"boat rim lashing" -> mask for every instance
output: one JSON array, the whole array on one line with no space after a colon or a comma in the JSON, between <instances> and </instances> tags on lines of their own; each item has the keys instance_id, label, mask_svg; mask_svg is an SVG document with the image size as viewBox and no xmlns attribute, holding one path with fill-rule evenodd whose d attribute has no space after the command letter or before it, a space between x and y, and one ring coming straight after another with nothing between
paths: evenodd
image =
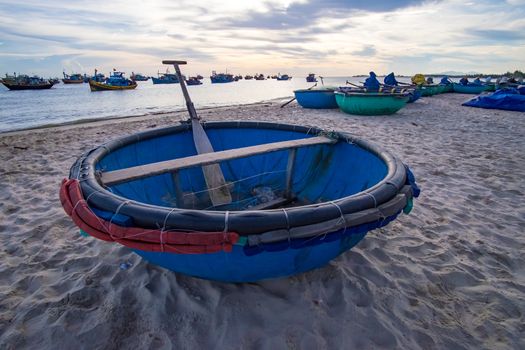
<instances>
[{"instance_id":1,"label":"boat rim lashing","mask_svg":"<svg viewBox=\"0 0 525 350\"><path fill-rule=\"evenodd\" d=\"M348 97L350 96L359 97L364 97L368 98L377 97L385 97L404 98L408 98L409 96L409 92L394 92L394 93L386 91L378 92L369 92L365 91L361 92L355 91L348 92L340 91L337 91L333 92L337 95L340 95Z\"/></svg>"},{"instance_id":2,"label":"boat rim lashing","mask_svg":"<svg viewBox=\"0 0 525 350\"><path fill-rule=\"evenodd\" d=\"M87 152L79 158L71 168L70 179L77 179L83 196L87 204L101 210L129 216L133 221L138 220L142 228L158 229L159 225L170 230L210 232L234 232L242 236L247 236L248 244L255 244L280 240L286 235L292 238L308 236L313 225L324 224L329 233L342 228L379 220L397 214L411 202L412 196L417 196L417 186L410 179L411 173L401 160L375 145L344 132L330 132L329 136L337 142L349 142L375 155L386 165L387 173L380 181L363 191L330 201L281 209L230 211L202 210L164 207L137 201L114 194L101 183L100 170L96 169L97 162L113 151L131 144L146 140L191 130L191 125L186 123L176 126L145 131L111 141ZM239 128L259 128L301 132L306 136L327 135L326 131L317 128L293 125L264 122L203 122L204 129ZM319 235L319 227L314 234ZM287 216L283 224L283 215ZM311 215L315 210L316 216Z\"/></svg>"}]
</instances>

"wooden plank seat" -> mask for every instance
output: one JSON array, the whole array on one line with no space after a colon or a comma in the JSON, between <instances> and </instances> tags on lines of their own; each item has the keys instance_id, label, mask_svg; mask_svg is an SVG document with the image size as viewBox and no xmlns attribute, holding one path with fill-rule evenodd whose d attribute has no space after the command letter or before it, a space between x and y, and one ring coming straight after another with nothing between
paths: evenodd
<instances>
[{"instance_id":1,"label":"wooden plank seat","mask_svg":"<svg viewBox=\"0 0 525 350\"><path fill-rule=\"evenodd\" d=\"M288 149L291 150L290 154L291 160L288 165L289 173L293 167L295 155L295 149L302 147L335 143L337 140L322 136L271 143L209 153L200 154L193 156L147 164L128 168L105 172L101 173L100 180L104 185L108 186L171 172L175 172L182 169L199 166L203 166L229 160Z\"/></svg>"}]
</instances>

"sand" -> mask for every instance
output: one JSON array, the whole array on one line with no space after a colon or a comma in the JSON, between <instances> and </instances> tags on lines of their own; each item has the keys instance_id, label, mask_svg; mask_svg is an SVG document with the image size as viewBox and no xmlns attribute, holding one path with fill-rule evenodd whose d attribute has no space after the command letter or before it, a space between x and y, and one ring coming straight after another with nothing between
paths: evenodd
<instances>
[{"instance_id":1,"label":"sand","mask_svg":"<svg viewBox=\"0 0 525 350\"><path fill-rule=\"evenodd\" d=\"M392 116L364 117L346 115L341 112L305 110L293 103L281 110L276 102L205 110L200 114L206 120L268 120L348 131L385 147L411 166L423 191L410 216L404 215L387 227L370 232L361 243L323 268L292 277L247 284L229 284L206 281L178 274L147 263L126 248L81 235L62 209L58 199L58 186L79 154L107 140L149 128L165 126L187 118L185 112L35 130L0 135L0 349L209 349L512 349L525 348L525 113L477 109L459 106L467 95L449 94L422 99Z\"/></svg>"}]
</instances>

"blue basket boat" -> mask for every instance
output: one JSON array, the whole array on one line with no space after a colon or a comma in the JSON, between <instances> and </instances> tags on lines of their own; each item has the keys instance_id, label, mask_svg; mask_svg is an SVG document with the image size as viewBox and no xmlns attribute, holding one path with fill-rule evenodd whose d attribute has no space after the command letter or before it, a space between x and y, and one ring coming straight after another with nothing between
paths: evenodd
<instances>
[{"instance_id":1,"label":"blue basket boat","mask_svg":"<svg viewBox=\"0 0 525 350\"><path fill-rule=\"evenodd\" d=\"M460 93L471 94L479 94L487 90L487 86L486 85L482 85L474 84L470 83L466 85L455 83L453 83L453 88L454 92Z\"/></svg>"},{"instance_id":2,"label":"blue basket boat","mask_svg":"<svg viewBox=\"0 0 525 350\"><path fill-rule=\"evenodd\" d=\"M295 90L294 93L298 103L304 108L319 109L325 109L338 108L334 93L335 88L320 88L318 89L305 89Z\"/></svg>"},{"instance_id":3,"label":"blue basket boat","mask_svg":"<svg viewBox=\"0 0 525 350\"><path fill-rule=\"evenodd\" d=\"M411 173L401 160L376 146L345 133L333 132L328 134L316 129L290 125L255 122L207 122L204 127L216 152L214 156L223 159L220 164L233 199L232 203L214 208L207 194L205 180L199 166L150 173L151 176L122 177L123 173L157 166L173 160L185 162L198 157L193 142L190 124L142 132L104 144L82 155L72 167L69 179L62 184L61 197L62 205L80 228L98 238L108 241L115 241L131 248L146 260L177 272L208 279L233 282L243 282L290 275L320 267L358 243L368 231L385 225L395 219L404 209L409 212L413 199L419 192ZM250 147L274 150L269 152L245 154Z\"/></svg>"}]
</instances>

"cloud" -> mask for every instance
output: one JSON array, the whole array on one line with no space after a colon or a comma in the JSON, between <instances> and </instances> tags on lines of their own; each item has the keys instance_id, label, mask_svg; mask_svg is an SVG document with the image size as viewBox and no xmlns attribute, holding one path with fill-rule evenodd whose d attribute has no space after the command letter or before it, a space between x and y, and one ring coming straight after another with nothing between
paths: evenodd
<instances>
[{"instance_id":1,"label":"cloud","mask_svg":"<svg viewBox=\"0 0 525 350\"><path fill-rule=\"evenodd\" d=\"M374 56L376 53L377 52L374 46L372 45L368 45L357 51L353 51L351 54L353 55L362 56Z\"/></svg>"},{"instance_id":2,"label":"cloud","mask_svg":"<svg viewBox=\"0 0 525 350\"><path fill-rule=\"evenodd\" d=\"M22 71L30 68L29 73L46 66L50 75L60 74L68 63L73 69L77 63L89 73L94 67L105 70L115 67L129 71L156 72L163 58L179 58L191 61L191 69L204 71L222 67L251 72L280 70L292 74L303 74L313 71L325 74L355 74L371 70L410 73L421 71L472 70L483 71L520 69L524 55L525 7L521 6L524 0L479 0L473 7L460 0L427 1L421 0L253 0L241 2L237 0L204 0L197 4L192 0L158 0L151 2L140 0L78 0L73 2L65 0L0 0L0 66Z\"/></svg>"},{"instance_id":3,"label":"cloud","mask_svg":"<svg viewBox=\"0 0 525 350\"><path fill-rule=\"evenodd\" d=\"M466 33L484 40L490 41L501 42L525 41L525 28L520 28L516 30L485 29L484 30L478 29L467 29Z\"/></svg>"},{"instance_id":4,"label":"cloud","mask_svg":"<svg viewBox=\"0 0 525 350\"><path fill-rule=\"evenodd\" d=\"M318 20L324 18L345 18L352 12L356 11L379 12L386 12L404 8L409 6L420 5L427 1L421 0L378 0L374 1L358 0L311 0L306 2L294 2L288 6L268 5L268 9L264 12L258 11L252 11L240 19L233 19L228 23L232 26L266 29L282 29L306 27L310 26Z\"/></svg>"}]
</instances>

